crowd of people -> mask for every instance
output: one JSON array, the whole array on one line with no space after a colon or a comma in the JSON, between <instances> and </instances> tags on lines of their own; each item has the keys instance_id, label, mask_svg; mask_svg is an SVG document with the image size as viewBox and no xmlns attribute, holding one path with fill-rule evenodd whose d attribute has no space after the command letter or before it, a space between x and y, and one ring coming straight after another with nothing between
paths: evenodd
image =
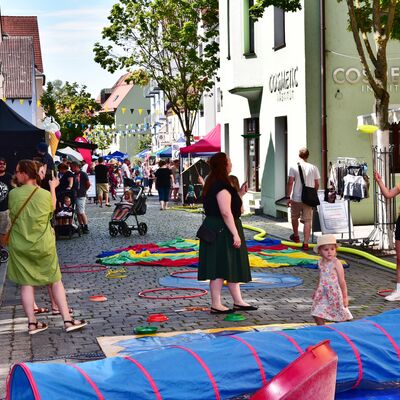
<instances>
[{"instance_id":1,"label":"crowd of people","mask_svg":"<svg viewBox=\"0 0 400 400\"><path fill-rule=\"evenodd\" d=\"M77 211L77 217L83 233L89 233L86 209L87 192L91 186L89 174L94 174L96 181L97 205L110 207L110 199L116 199L116 187L124 186L124 194L111 219L117 221L124 217L135 200L130 188L141 185L150 197L154 186L158 192L161 210L167 210L169 201L179 201L181 172L178 159L168 163L161 159L157 166L138 162L132 166L129 159L119 162L106 162L102 156L92 165L64 160L55 167L44 143L39 145L37 157L32 160L20 160L13 176L6 170L6 160L0 157L0 236L5 243L9 239L8 247L10 255L7 278L21 286L21 294L24 311L28 319L28 330L31 335L47 329L47 325L36 320L36 316L49 310L37 306L34 296L34 287L47 285L53 312L62 316L65 331L69 332L86 326L86 321L73 319L65 295L57 254L53 228L51 222L54 211L68 217L74 203ZM230 158L221 152L212 156L209 161L210 172L205 179L199 179L203 187L201 197L204 208L205 218L197 233L200 240L198 280L210 280L211 305L209 310L213 314L229 314L238 311L254 311L258 309L242 298L240 283L252 281L246 243L240 218L243 212L243 197L248 191L247 181L240 185L238 179L231 174L232 166ZM348 308L349 303L343 266L336 258L337 243L334 235L321 235L314 249L321 257L319 264L320 278L314 294L311 314L318 325L329 321L345 321L353 318ZM302 182L316 190L319 186L319 173L317 168L307 162L310 153L303 147L299 152L297 166L289 169L287 193L288 205L292 209L291 216L293 231L291 238L296 243L300 242L299 221L304 224L303 250L308 250L308 245L313 209L302 201ZM226 280L233 302L232 308L222 304L221 290ZM385 197L393 197L399 193L399 187L389 189L385 187L379 175L374 175ZM198 200L193 185L189 185L185 199L191 205ZM400 235L396 234L396 249L400 248Z\"/></svg>"}]
</instances>

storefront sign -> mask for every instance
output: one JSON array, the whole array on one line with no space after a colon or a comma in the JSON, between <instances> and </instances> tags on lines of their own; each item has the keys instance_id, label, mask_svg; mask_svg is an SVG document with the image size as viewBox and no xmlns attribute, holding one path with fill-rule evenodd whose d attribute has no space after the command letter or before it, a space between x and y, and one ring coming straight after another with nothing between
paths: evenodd
<instances>
[{"instance_id":1,"label":"storefront sign","mask_svg":"<svg viewBox=\"0 0 400 400\"><path fill-rule=\"evenodd\" d=\"M356 84L361 82L365 84L369 83L367 77L366 79L366 74L364 70L356 67L344 68L339 67L333 70L333 81L338 84L346 84L344 83L352 84ZM388 81L392 83L400 83L400 67L388 67Z\"/></svg>"},{"instance_id":2,"label":"storefront sign","mask_svg":"<svg viewBox=\"0 0 400 400\"><path fill-rule=\"evenodd\" d=\"M275 73L270 75L269 82L269 87L270 93L277 93L277 101L286 101L294 99L295 89L299 84L297 78L298 66L292 68Z\"/></svg>"}]
</instances>

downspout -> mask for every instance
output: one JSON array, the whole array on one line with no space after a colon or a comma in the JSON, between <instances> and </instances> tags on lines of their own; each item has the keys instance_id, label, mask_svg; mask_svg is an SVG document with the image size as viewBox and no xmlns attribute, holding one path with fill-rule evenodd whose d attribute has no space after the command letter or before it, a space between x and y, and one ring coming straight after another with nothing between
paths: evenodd
<instances>
[{"instance_id":1,"label":"downspout","mask_svg":"<svg viewBox=\"0 0 400 400\"><path fill-rule=\"evenodd\" d=\"M320 0L320 62L321 72L320 76L321 114L321 139L322 161L322 180L321 184L322 188L326 188L327 178L327 150L327 118L326 111L327 113L326 100L326 49L325 45L326 39L325 31L326 33L325 12L325 0Z\"/></svg>"}]
</instances>

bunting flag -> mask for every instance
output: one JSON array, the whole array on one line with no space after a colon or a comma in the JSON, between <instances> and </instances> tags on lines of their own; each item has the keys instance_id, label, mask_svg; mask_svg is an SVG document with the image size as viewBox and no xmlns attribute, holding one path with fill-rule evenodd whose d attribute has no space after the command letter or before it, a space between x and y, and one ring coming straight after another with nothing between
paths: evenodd
<instances>
[{"instance_id":1,"label":"bunting flag","mask_svg":"<svg viewBox=\"0 0 400 400\"><path fill-rule=\"evenodd\" d=\"M150 115L151 110L149 109L147 109L147 114Z\"/></svg>"},{"instance_id":2,"label":"bunting flag","mask_svg":"<svg viewBox=\"0 0 400 400\"><path fill-rule=\"evenodd\" d=\"M24 103L24 99L19 99L20 104L23 105Z\"/></svg>"},{"instance_id":3,"label":"bunting flag","mask_svg":"<svg viewBox=\"0 0 400 400\"><path fill-rule=\"evenodd\" d=\"M126 108L124 107L121 108L122 114L125 114L126 110Z\"/></svg>"},{"instance_id":4,"label":"bunting flag","mask_svg":"<svg viewBox=\"0 0 400 400\"><path fill-rule=\"evenodd\" d=\"M131 109L130 110L131 114L133 114L134 110L133 108Z\"/></svg>"},{"instance_id":5,"label":"bunting flag","mask_svg":"<svg viewBox=\"0 0 400 400\"><path fill-rule=\"evenodd\" d=\"M71 104L71 106L70 107L72 111L75 109L76 105L75 104Z\"/></svg>"},{"instance_id":6,"label":"bunting flag","mask_svg":"<svg viewBox=\"0 0 400 400\"><path fill-rule=\"evenodd\" d=\"M37 107L41 107L41 101L39 100L37 100Z\"/></svg>"},{"instance_id":7,"label":"bunting flag","mask_svg":"<svg viewBox=\"0 0 400 400\"><path fill-rule=\"evenodd\" d=\"M28 102L30 106L32 104L32 100L30 100Z\"/></svg>"},{"instance_id":8,"label":"bunting flag","mask_svg":"<svg viewBox=\"0 0 400 400\"><path fill-rule=\"evenodd\" d=\"M138 111L141 116L143 112L143 109L141 108L139 108Z\"/></svg>"}]
</instances>

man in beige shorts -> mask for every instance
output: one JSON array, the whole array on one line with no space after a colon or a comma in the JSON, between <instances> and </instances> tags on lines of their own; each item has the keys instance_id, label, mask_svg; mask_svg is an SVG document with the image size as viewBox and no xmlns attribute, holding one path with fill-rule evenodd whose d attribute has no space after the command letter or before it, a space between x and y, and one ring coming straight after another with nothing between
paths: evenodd
<instances>
[{"instance_id":1,"label":"man in beige shorts","mask_svg":"<svg viewBox=\"0 0 400 400\"><path fill-rule=\"evenodd\" d=\"M96 188L99 204L100 207L102 207L104 197L106 207L111 207L109 200L109 194L108 177L109 171L108 173L108 168L104 163L104 158L99 156L98 160L98 164L95 168Z\"/></svg>"},{"instance_id":2,"label":"man in beige shorts","mask_svg":"<svg viewBox=\"0 0 400 400\"><path fill-rule=\"evenodd\" d=\"M320 175L318 168L312 164L307 162L309 156L309 152L307 148L301 148L299 151L299 160L296 166L290 167L287 189L287 193L291 195L288 204L291 208L291 218L293 233L289 238L296 243L300 243L299 230L299 220L304 223L303 233L304 237L302 249L308 250L308 244L311 233L311 226L313 215L313 208L303 203L301 198L302 190L302 185L299 172L299 164L302 169L304 180L306 186L313 187L318 191Z\"/></svg>"}]
</instances>

